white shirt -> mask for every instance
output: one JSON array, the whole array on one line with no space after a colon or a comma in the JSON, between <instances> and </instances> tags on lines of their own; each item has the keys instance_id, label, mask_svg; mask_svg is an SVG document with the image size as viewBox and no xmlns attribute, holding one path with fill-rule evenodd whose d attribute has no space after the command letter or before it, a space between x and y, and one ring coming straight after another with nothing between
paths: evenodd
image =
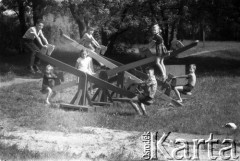
<instances>
[{"instance_id":1,"label":"white shirt","mask_svg":"<svg viewBox=\"0 0 240 161\"><path fill-rule=\"evenodd\" d=\"M26 32L23 37L24 38L33 40L37 37L42 36L40 37L44 37L42 31L43 30L39 30L37 33L37 30L35 26L34 27L30 27Z\"/></svg>"},{"instance_id":2,"label":"white shirt","mask_svg":"<svg viewBox=\"0 0 240 161\"><path fill-rule=\"evenodd\" d=\"M87 57L84 59L80 57L80 58L77 59L77 64L76 65L77 69L87 73L88 74L92 75L93 74L94 74L91 68L91 64L92 58L91 57Z\"/></svg>"}]
</instances>

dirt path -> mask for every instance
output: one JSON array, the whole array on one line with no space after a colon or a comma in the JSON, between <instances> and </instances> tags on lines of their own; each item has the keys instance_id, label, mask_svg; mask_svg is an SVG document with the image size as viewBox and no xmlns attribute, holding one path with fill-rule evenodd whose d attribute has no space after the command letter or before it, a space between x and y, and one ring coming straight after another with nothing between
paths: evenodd
<instances>
[{"instance_id":1,"label":"dirt path","mask_svg":"<svg viewBox=\"0 0 240 161\"><path fill-rule=\"evenodd\" d=\"M33 79L19 78L15 78L14 80L7 82L0 82L0 88L3 87L10 86L14 84L19 84L29 82L37 82L42 80L40 79Z\"/></svg>"}]
</instances>

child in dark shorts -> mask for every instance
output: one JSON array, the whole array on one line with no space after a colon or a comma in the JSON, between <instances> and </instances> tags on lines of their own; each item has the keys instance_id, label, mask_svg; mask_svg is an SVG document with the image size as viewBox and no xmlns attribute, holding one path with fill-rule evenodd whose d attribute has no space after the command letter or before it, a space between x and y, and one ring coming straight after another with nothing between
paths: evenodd
<instances>
[{"instance_id":1,"label":"child in dark shorts","mask_svg":"<svg viewBox=\"0 0 240 161\"><path fill-rule=\"evenodd\" d=\"M154 73L154 69L152 68L147 68L146 70L148 77L148 79L144 82L140 84L139 84L143 89L143 93L141 93L132 99L131 100L130 102L131 104L137 112L141 115L147 115L146 112L145 106L143 105L151 105L153 102L154 97L157 90L157 82ZM141 112L140 110L141 108Z\"/></svg>"},{"instance_id":2,"label":"child in dark shorts","mask_svg":"<svg viewBox=\"0 0 240 161\"><path fill-rule=\"evenodd\" d=\"M44 94L47 93L47 95L45 103L49 105L51 103L49 102L51 95L52 97L53 91L52 89L55 83L55 79L57 79L57 77L53 72L53 67L51 65L47 65L46 68L43 78L42 88L41 92Z\"/></svg>"}]
</instances>

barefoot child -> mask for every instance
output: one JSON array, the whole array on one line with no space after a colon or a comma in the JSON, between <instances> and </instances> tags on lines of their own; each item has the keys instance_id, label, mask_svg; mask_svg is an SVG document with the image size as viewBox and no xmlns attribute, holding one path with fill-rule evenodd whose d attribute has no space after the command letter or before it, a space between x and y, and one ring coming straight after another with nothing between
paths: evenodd
<instances>
[{"instance_id":1,"label":"barefoot child","mask_svg":"<svg viewBox=\"0 0 240 161\"><path fill-rule=\"evenodd\" d=\"M178 98L178 100L177 101L181 103L182 102L182 98L181 97L180 92L183 93L187 93L192 91L195 86L196 82L196 76L195 74L196 66L195 64L191 64L189 68L189 73L188 75L178 76L173 77L176 78L186 78L188 79L188 83L186 85L182 86L177 86L173 87L174 91Z\"/></svg>"},{"instance_id":2,"label":"barefoot child","mask_svg":"<svg viewBox=\"0 0 240 161\"><path fill-rule=\"evenodd\" d=\"M156 52L157 59L156 60L156 64L160 70L162 74L162 81L165 82L167 78L165 65L164 64L164 57L169 56L170 54L169 50L168 52L164 44L164 42L162 36L160 35L162 31L159 26L158 24L157 24L152 27L153 39L154 40L147 45L147 48L152 48L155 44Z\"/></svg>"},{"instance_id":3,"label":"barefoot child","mask_svg":"<svg viewBox=\"0 0 240 161\"><path fill-rule=\"evenodd\" d=\"M91 64L92 59L90 56L89 58L86 50L81 50L80 53L80 57L77 59L75 67L79 70L80 70L86 73L91 75L96 74L92 71ZM90 83L91 95L93 92L92 86Z\"/></svg>"},{"instance_id":4,"label":"barefoot child","mask_svg":"<svg viewBox=\"0 0 240 161\"><path fill-rule=\"evenodd\" d=\"M154 97L157 90L157 82L154 73L154 69L152 68L147 68L146 70L148 77L148 79L144 82L139 85L144 89L143 93L140 93L139 91L139 95L133 98L130 102L131 104L137 112L141 115L147 115L146 112L145 106L143 105L151 105L153 102ZM140 112L142 111L142 113ZM141 108L141 111L140 110Z\"/></svg>"},{"instance_id":5,"label":"barefoot child","mask_svg":"<svg viewBox=\"0 0 240 161\"><path fill-rule=\"evenodd\" d=\"M49 105L50 103L49 101L53 93L52 88L54 86L54 82L56 78L57 80L57 76L53 73L53 67L51 65L47 65L46 68L45 72L43 77L42 90L43 93L47 93L47 95L45 103Z\"/></svg>"}]
</instances>

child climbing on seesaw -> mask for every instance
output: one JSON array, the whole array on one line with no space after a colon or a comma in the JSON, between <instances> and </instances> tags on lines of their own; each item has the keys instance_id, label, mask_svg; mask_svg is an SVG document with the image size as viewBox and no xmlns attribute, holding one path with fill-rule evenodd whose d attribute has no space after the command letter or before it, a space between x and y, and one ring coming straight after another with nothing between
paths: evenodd
<instances>
[{"instance_id":1,"label":"child climbing on seesaw","mask_svg":"<svg viewBox=\"0 0 240 161\"><path fill-rule=\"evenodd\" d=\"M166 68L164 64L164 58L171 55L169 50L168 52L164 44L164 41L161 35L162 30L160 28L158 24L155 24L152 28L153 37L153 41L146 45L148 46L142 48L144 49L151 48L155 45L156 51L156 56L157 56L156 60L156 64L158 67L162 74L162 81L165 82L167 78L166 72Z\"/></svg>"},{"instance_id":2,"label":"child climbing on seesaw","mask_svg":"<svg viewBox=\"0 0 240 161\"><path fill-rule=\"evenodd\" d=\"M105 48L107 48L102 46L95 40L95 37L94 39L93 35L95 29L92 27L90 27L86 30L88 31L84 34L82 40L81 38L81 42L83 45L84 46L94 52L96 52L100 54L104 54L106 50ZM104 64L103 64L99 62L98 62L102 68L103 66L104 68ZM93 71L93 64L91 59L91 67Z\"/></svg>"},{"instance_id":3,"label":"child climbing on seesaw","mask_svg":"<svg viewBox=\"0 0 240 161\"><path fill-rule=\"evenodd\" d=\"M178 99L177 101L180 103L182 102L182 99L180 93L186 94L192 91L195 86L196 82L196 76L195 74L196 66L195 64L191 64L189 67L189 74L187 75L178 76L174 76L173 79L175 79L176 82L176 78L184 78L188 79L188 81L186 85L182 86L173 86L173 89L175 93L176 94Z\"/></svg>"},{"instance_id":4,"label":"child climbing on seesaw","mask_svg":"<svg viewBox=\"0 0 240 161\"><path fill-rule=\"evenodd\" d=\"M151 105L153 102L154 97L157 90L157 82L156 78L154 74L154 69L152 68L148 68L147 67L146 72L148 76L148 78L145 82L138 84L143 88L143 92L142 94L139 90L139 94L135 97L131 99L130 103L133 107L139 114L140 115L147 115L146 110L144 105ZM141 112L140 110L141 108Z\"/></svg>"},{"instance_id":5,"label":"child climbing on seesaw","mask_svg":"<svg viewBox=\"0 0 240 161\"><path fill-rule=\"evenodd\" d=\"M84 49L80 51L80 54L78 59L77 59L75 67L79 70L91 75L96 74L92 71L91 64L92 58L87 56L89 55L88 54L86 50ZM90 90L91 94L93 94L93 90L91 82L90 84ZM79 82L79 79L78 80Z\"/></svg>"},{"instance_id":6,"label":"child climbing on seesaw","mask_svg":"<svg viewBox=\"0 0 240 161\"><path fill-rule=\"evenodd\" d=\"M48 105L50 105L50 101L51 95L52 97L54 93L52 89L55 83L55 81L57 78L57 77L53 72L54 69L53 68L51 65L47 65L44 73L42 85L42 89L41 92L45 94L46 92L47 94L47 95L45 103Z\"/></svg>"}]
</instances>

